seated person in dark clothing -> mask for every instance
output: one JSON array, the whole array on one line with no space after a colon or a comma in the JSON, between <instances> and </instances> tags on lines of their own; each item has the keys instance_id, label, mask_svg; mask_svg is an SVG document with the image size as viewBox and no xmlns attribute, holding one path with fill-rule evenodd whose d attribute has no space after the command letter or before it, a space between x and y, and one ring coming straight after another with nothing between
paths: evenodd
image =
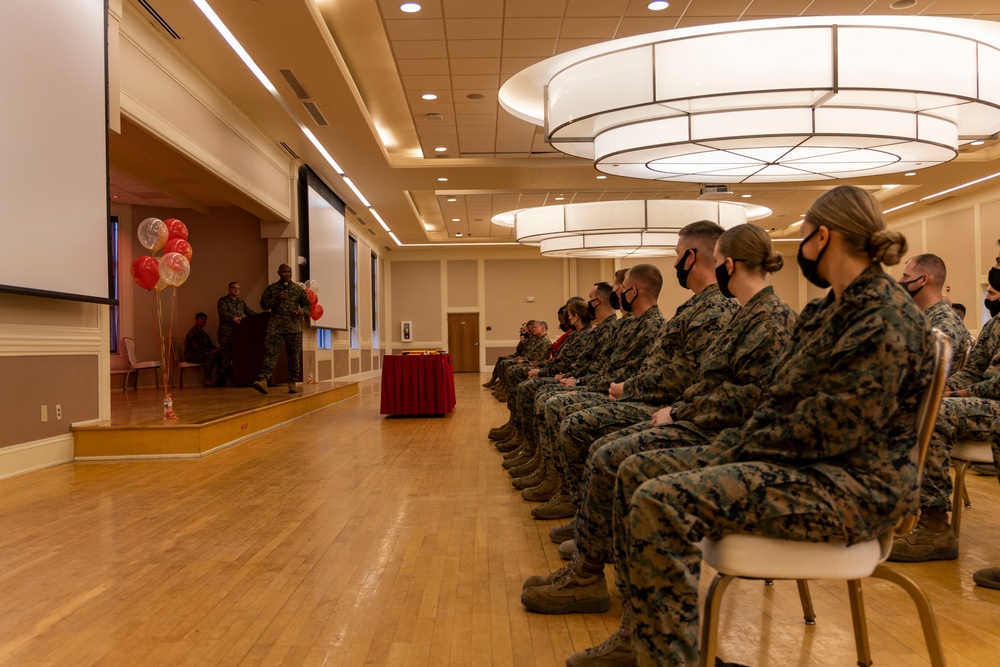
<instances>
[{"instance_id":1,"label":"seated person in dark clothing","mask_svg":"<svg viewBox=\"0 0 1000 667\"><path fill-rule=\"evenodd\" d=\"M195 317L195 325L186 333L184 347L184 361L192 363L198 363L202 365L205 385L210 386L216 383L220 349L213 343L209 334L204 330L207 323L207 315L203 312L198 312Z\"/></svg>"}]
</instances>

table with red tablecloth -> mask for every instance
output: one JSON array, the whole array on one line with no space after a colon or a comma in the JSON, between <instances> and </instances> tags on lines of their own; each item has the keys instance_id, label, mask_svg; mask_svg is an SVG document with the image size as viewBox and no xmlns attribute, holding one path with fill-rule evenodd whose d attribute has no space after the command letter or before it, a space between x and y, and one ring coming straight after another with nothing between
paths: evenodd
<instances>
[{"instance_id":1,"label":"table with red tablecloth","mask_svg":"<svg viewBox=\"0 0 1000 667\"><path fill-rule=\"evenodd\" d=\"M433 415L450 413L456 405L456 397L451 354L429 354L425 355L386 355L383 359L381 387L381 414L398 415Z\"/></svg>"}]
</instances>

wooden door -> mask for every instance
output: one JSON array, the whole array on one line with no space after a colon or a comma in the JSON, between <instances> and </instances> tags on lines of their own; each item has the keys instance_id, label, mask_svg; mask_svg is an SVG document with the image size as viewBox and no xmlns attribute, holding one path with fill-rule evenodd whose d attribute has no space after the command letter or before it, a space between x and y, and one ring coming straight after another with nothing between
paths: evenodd
<instances>
[{"instance_id":1,"label":"wooden door","mask_svg":"<svg viewBox=\"0 0 1000 667\"><path fill-rule=\"evenodd\" d=\"M451 355L455 372L479 372L479 313L449 313L448 318L448 348Z\"/></svg>"}]
</instances>

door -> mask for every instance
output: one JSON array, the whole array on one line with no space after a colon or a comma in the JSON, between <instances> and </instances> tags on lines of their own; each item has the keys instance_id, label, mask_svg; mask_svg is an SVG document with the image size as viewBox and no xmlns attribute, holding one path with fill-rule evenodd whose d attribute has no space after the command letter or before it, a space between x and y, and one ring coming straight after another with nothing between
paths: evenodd
<instances>
[{"instance_id":1,"label":"door","mask_svg":"<svg viewBox=\"0 0 1000 667\"><path fill-rule=\"evenodd\" d=\"M451 355L455 372L479 372L479 313L448 313L448 348Z\"/></svg>"}]
</instances>

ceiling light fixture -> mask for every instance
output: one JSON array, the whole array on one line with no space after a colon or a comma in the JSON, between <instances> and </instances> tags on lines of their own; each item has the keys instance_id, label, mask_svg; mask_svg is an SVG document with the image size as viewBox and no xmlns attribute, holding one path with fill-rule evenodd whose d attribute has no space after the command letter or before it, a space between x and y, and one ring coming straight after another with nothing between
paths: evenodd
<instances>
[{"instance_id":1,"label":"ceiling light fixture","mask_svg":"<svg viewBox=\"0 0 1000 667\"><path fill-rule=\"evenodd\" d=\"M447 147L435 147L434 150L436 152L444 152L448 150Z\"/></svg>"},{"instance_id":2,"label":"ceiling light fixture","mask_svg":"<svg viewBox=\"0 0 1000 667\"><path fill-rule=\"evenodd\" d=\"M765 183L828 180L884 174L934 166L957 157L959 145L1000 131L1000 25L992 21L920 16L812 16L705 25L613 40L554 56L514 75L500 90L501 105L512 114L544 128L546 141L561 152L592 160L599 171L619 176L701 183Z\"/></svg>"},{"instance_id":3,"label":"ceiling light fixture","mask_svg":"<svg viewBox=\"0 0 1000 667\"><path fill-rule=\"evenodd\" d=\"M971 147L972 146L981 146L987 143L983 140L975 140L970 142Z\"/></svg>"},{"instance_id":4,"label":"ceiling light fixture","mask_svg":"<svg viewBox=\"0 0 1000 667\"><path fill-rule=\"evenodd\" d=\"M752 194L742 194L741 197L744 198L751 198L752 196Z\"/></svg>"},{"instance_id":5,"label":"ceiling light fixture","mask_svg":"<svg viewBox=\"0 0 1000 667\"><path fill-rule=\"evenodd\" d=\"M911 201L900 205L883 211L883 215L888 214L901 209L912 205L916 203L916 201Z\"/></svg>"},{"instance_id":6,"label":"ceiling light fixture","mask_svg":"<svg viewBox=\"0 0 1000 667\"><path fill-rule=\"evenodd\" d=\"M456 202L457 200L457 198L451 197L452 198L447 198L446 202Z\"/></svg>"},{"instance_id":7,"label":"ceiling light fixture","mask_svg":"<svg viewBox=\"0 0 1000 667\"><path fill-rule=\"evenodd\" d=\"M431 93L426 93L421 96L422 100L432 101L438 99L438 95Z\"/></svg>"},{"instance_id":8,"label":"ceiling light fixture","mask_svg":"<svg viewBox=\"0 0 1000 667\"><path fill-rule=\"evenodd\" d=\"M669 7L669 2L662 0L654 0L647 5L647 8L652 11L661 11Z\"/></svg>"},{"instance_id":9,"label":"ceiling light fixture","mask_svg":"<svg viewBox=\"0 0 1000 667\"><path fill-rule=\"evenodd\" d=\"M920 198L920 201L924 201L944 195L974 185L999 177L1000 177L1000 172L992 174L942 191Z\"/></svg>"},{"instance_id":10,"label":"ceiling light fixture","mask_svg":"<svg viewBox=\"0 0 1000 667\"><path fill-rule=\"evenodd\" d=\"M449 179L445 177L440 177L436 179L438 180L436 181L443 182L447 182Z\"/></svg>"},{"instance_id":11,"label":"ceiling light fixture","mask_svg":"<svg viewBox=\"0 0 1000 667\"><path fill-rule=\"evenodd\" d=\"M904 176L909 177L915 176L916 174L916 172L908 172L904 174Z\"/></svg>"},{"instance_id":12,"label":"ceiling light fixture","mask_svg":"<svg viewBox=\"0 0 1000 667\"><path fill-rule=\"evenodd\" d=\"M513 226L518 243L539 246L542 256L559 257L620 258L628 256L661 256L671 254L676 246L679 230L689 223L701 220L712 220L727 229L769 216L772 212L766 207L725 201L671 200L618 200L612 201L555 205L523 209L500 214L492 219L495 224Z\"/></svg>"},{"instance_id":13,"label":"ceiling light fixture","mask_svg":"<svg viewBox=\"0 0 1000 667\"><path fill-rule=\"evenodd\" d=\"M599 175L595 177L598 180L602 180L607 179L607 175Z\"/></svg>"},{"instance_id":14,"label":"ceiling light fixture","mask_svg":"<svg viewBox=\"0 0 1000 667\"><path fill-rule=\"evenodd\" d=\"M415 13L421 11L421 5L415 2L406 2L400 5L400 10L406 13Z\"/></svg>"}]
</instances>

